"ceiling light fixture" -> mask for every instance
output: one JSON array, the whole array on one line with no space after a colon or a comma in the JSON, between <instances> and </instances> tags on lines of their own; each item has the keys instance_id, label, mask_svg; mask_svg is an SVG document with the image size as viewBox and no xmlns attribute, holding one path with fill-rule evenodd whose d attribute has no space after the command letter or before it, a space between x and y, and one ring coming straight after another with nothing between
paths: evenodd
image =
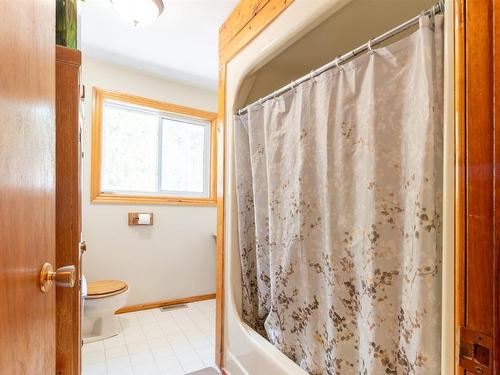
<instances>
[{"instance_id":1,"label":"ceiling light fixture","mask_svg":"<svg viewBox=\"0 0 500 375\"><path fill-rule=\"evenodd\" d=\"M126 20L136 26L142 26L150 24L154 22L156 18L160 16L164 9L163 0L111 0L118 13Z\"/></svg>"}]
</instances>

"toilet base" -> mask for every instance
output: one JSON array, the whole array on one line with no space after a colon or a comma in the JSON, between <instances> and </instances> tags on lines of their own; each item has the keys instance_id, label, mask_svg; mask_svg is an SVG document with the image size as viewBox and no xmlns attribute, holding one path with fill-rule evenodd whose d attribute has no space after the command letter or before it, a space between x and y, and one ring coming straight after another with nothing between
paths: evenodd
<instances>
[{"instance_id":1,"label":"toilet base","mask_svg":"<svg viewBox=\"0 0 500 375\"><path fill-rule=\"evenodd\" d=\"M84 305L82 334L84 342L91 342L105 339L117 335L121 330L119 319L114 313L126 304L129 291L127 288L126 290L118 294L106 295L95 298L86 297L84 301Z\"/></svg>"},{"instance_id":2,"label":"toilet base","mask_svg":"<svg viewBox=\"0 0 500 375\"><path fill-rule=\"evenodd\" d=\"M113 314L95 319L84 317L83 326L83 343L88 343L101 340L112 337L120 333L121 330L119 322L117 317Z\"/></svg>"}]
</instances>

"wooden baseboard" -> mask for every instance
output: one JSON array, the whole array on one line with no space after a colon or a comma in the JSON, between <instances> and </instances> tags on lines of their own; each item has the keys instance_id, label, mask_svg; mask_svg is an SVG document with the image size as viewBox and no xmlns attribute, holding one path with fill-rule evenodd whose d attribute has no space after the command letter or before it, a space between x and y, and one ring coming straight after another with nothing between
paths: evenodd
<instances>
[{"instance_id":1,"label":"wooden baseboard","mask_svg":"<svg viewBox=\"0 0 500 375\"><path fill-rule=\"evenodd\" d=\"M135 305L126 306L116 311L116 314L120 314L149 309L188 303L213 299L215 299L216 294L207 294L205 295L201 295L183 298L170 300L165 300L148 303Z\"/></svg>"}]
</instances>

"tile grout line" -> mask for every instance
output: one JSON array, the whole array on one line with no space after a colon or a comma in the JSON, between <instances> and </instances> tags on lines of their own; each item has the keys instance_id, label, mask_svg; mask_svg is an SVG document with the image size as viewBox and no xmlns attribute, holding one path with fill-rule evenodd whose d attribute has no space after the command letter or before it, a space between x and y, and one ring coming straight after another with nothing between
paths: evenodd
<instances>
[{"instance_id":1,"label":"tile grout line","mask_svg":"<svg viewBox=\"0 0 500 375\"><path fill-rule=\"evenodd\" d=\"M130 355L129 348L124 332L123 321L121 317L119 317L120 326L121 330L119 334L123 335L123 339L127 354L129 365L132 371L132 374L135 374L134 368L131 361L131 357ZM134 313L134 318L137 319L137 318Z\"/></svg>"},{"instance_id":2,"label":"tile grout line","mask_svg":"<svg viewBox=\"0 0 500 375\"><path fill-rule=\"evenodd\" d=\"M103 344L104 354L104 362L106 370L106 375L108 375L109 370L108 369L107 357L106 352L106 348L104 344L104 340L103 339L102 346Z\"/></svg>"},{"instance_id":3,"label":"tile grout line","mask_svg":"<svg viewBox=\"0 0 500 375\"><path fill-rule=\"evenodd\" d=\"M164 337L169 347L172 351L173 355L176 359L180 366L180 362L175 353L175 351L171 344L167 338L165 332L161 326L160 322L156 316L157 315L153 314L154 317L156 322L157 322ZM153 360L154 360L159 371L160 372L162 372L159 368L156 357L153 353ZM174 319L173 318L170 313L170 312L167 311L165 312L169 314L170 319ZM158 311L161 311L159 308ZM149 342L148 340L148 344L149 346Z\"/></svg>"},{"instance_id":4,"label":"tile grout line","mask_svg":"<svg viewBox=\"0 0 500 375\"><path fill-rule=\"evenodd\" d=\"M188 338L185 334L183 328L179 324L175 318L176 317L172 314L170 314L172 318L180 329L181 329L181 333L183 336L188 342L191 348L192 348L192 346ZM185 368L182 363L174 349L174 354L176 357L180 365L180 366L184 372L186 371ZM196 351L195 351L193 347L192 351L193 350L195 354L199 361L203 363L203 362ZM187 303L188 309L193 308L188 304Z\"/></svg>"},{"instance_id":5,"label":"tile grout line","mask_svg":"<svg viewBox=\"0 0 500 375\"><path fill-rule=\"evenodd\" d=\"M130 353L129 348L128 342L126 338L122 327L122 332L127 350L128 357L131 369L133 374L136 375L136 365L135 367L132 361L132 353ZM134 312L133 315L137 321L136 327L137 325L140 329L140 330L146 339L145 335L141 322L138 315ZM149 346L149 343L147 343L148 349L151 353L151 350ZM120 319L120 323L121 325L121 321Z\"/></svg>"},{"instance_id":6,"label":"tile grout line","mask_svg":"<svg viewBox=\"0 0 500 375\"><path fill-rule=\"evenodd\" d=\"M143 328L143 324L141 320L140 321L139 317L138 315L139 325L143 333L149 352L149 353L153 359L153 363L156 370L159 375L160 371L156 362L156 360L150 345L149 340ZM146 311L150 311L153 316L155 322L157 322L157 320L151 310L144 310ZM132 364L134 375L136 375L135 372L136 372L134 367Z\"/></svg>"},{"instance_id":7,"label":"tile grout line","mask_svg":"<svg viewBox=\"0 0 500 375\"><path fill-rule=\"evenodd\" d=\"M145 343L143 354L147 353L152 359L152 366L158 374L163 374L169 370L185 372L196 371L205 367L214 367L213 360L208 354L214 346L213 333L214 328L213 315L213 306L209 305L186 304L188 307L185 314L174 314L170 311L162 312L168 314L168 318L164 320L158 315L159 309L150 309L148 313L140 314L136 312L127 314L129 319L118 318L121 331L117 336L121 339L117 340L116 347L123 345L125 349L123 358L127 358L128 369L135 375L139 375L138 370L142 366L134 366L130 349L134 339L127 340L126 329L132 327L137 334L137 342ZM159 360L161 356L154 353L161 352L162 348L167 348L165 358L170 357L176 361L175 368L161 370ZM113 359L108 357L108 351L116 346L107 347L106 340L102 340L102 348L104 355L104 366L106 375L110 372L109 361ZM160 334L156 337L152 332L146 330L147 325L151 325L152 330L158 329ZM172 342L172 336L177 336L181 339L179 347ZM166 326L175 327L175 332L169 335L169 328L161 324L166 322L170 322ZM160 346L153 348L151 341L160 340ZM188 356L181 356L184 350ZM184 345L186 349L179 349ZM181 358L187 359L187 361L181 360ZM128 322L129 326L124 326ZM195 366L190 368L190 364Z\"/></svg>"}]
</instances>

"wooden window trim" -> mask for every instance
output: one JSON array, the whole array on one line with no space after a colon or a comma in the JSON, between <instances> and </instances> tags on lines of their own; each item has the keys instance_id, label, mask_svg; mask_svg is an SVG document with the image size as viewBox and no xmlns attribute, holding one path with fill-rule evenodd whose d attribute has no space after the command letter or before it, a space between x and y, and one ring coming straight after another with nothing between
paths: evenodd
<instances>
[{"instance_id":1,"label":"wooden window trim","mask_svg":"<svg viewBox=\"0 0 500 375\"><path fill-rule=\"evenodd\" d=\"M217 114L215 113L141 97L102 89L93 87L92 133L91 178L91 202L96 203L114 203L147 204L186 205L199 205L216 206L217 174L217 148L216 125ZM126 195L101 192L102 133L102 126L103 104L105 100L113 100L125 103L155 109L167 113L205 120L210 122L210 193L208 198L190 197L160 196L158 195Z\"/></svg>"}]
</instances>

